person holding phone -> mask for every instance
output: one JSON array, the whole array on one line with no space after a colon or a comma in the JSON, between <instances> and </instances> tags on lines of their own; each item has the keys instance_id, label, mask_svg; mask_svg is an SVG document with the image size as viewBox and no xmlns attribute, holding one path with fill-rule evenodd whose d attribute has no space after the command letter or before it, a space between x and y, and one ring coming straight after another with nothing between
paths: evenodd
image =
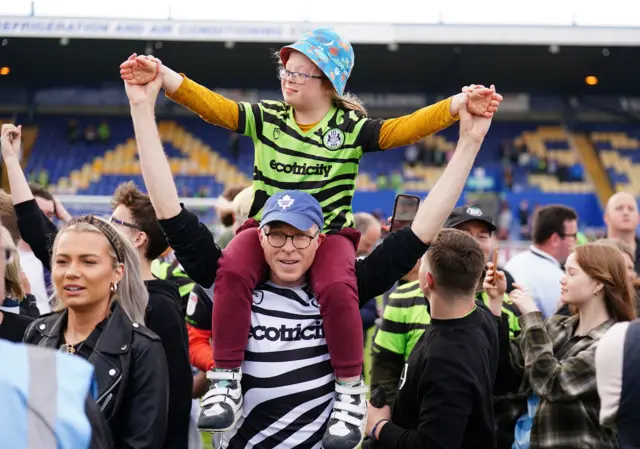
<instances>
[{"instance_id":1,"label":"person holding phone","mask_svg":"<svg viewBox=\"0 0 640 449\"><path fill-rule=\"evenodd\" d=\"M214 382L215 390L205 399L207 409L217 412L224 406L227 411L242 412L242 419L228 429L221 447L245 447L250 444L289 444L302 436L302 426L307 434L309 446L320 444L323 439L322 429L328 429L330 441L322 441L323 447L342 445L358 446L364 435L358 426L366 413L365 390L362 386L335 385L331 364L333 355L324 353L322 361L308 355L314 351L314 347L286 353L297 363L308 367L304 374L315 380L320 368L320 388L310 388L312 383L287 381L296 389L297 399L279 394L280 384L276 382L269 388L264 370L260 372L261 388L252 388L253 376L242 377L239 372L208 372ZM398 231L363 260L352 260L360 303L384 292L412 268L426 249L426 244L434 238L462 191L491 120L473 115L466 110L468 98L464 93L460 100L464 106L460 108L460 142L450 165L429 195L411 227ZM215 281L217 286L216 265L220 253L209 230L201 224L196 216L180 206L175 184L166 181L172 177L156 127L154 109L162 78L145 87L127 85L143 175L151 199L167 238L186 271L197 281L208 285ZM301 195L285 191L272 196L269 206L284 217L295 211L307 219L295 221L293 228L260 227L255 220L246 222L242 232L231 243L226 252L242 234L256 239L263 259L267 260L270 272L285 274L280 280L289 279L295 274L296 296L306 303L312 302L308 288L301 291L304 282L312 272L308 268L322 260L307 253L330 240L322 236L324 213L317 214L317 200L301 200ZM251 340L263 345L266 354L297 341L266 341L260 327ZM313 425L290 427L288 411L301 406L314 416L304 416L304 422L312 421ZM242 345L243 357L249 353L251 358L241 365L243 370L255 370L255 360L268 364L270 359L260 351L247 351L247 345ZM246 337L252 327L265 326L251 310L261 306L253 303L250 307L250 320ZM290 404L287 413L272 411L274 394L282 411L289 399L298 401ZM338 425L341 421L330 418L332 410L340 413L339 418L350 423L348 427ZM225 341L214 341L216 355L224 348ZM251 293L252 303L260 300L261 294L254 289ZM283 250L282 256L272 257L272 251ZM216 308L223 307L215 296ZM271 315L276 322L284 317ZM274 339L276 335L270 330L269 338ZM342 432L340 439L331 433ZM289 282L287 289L295 288ZM362 348L361 338L357 344Z\"/></svg>"},{"instance_id":2,"label":"person holding phone","mask_svg":"<svg viewBox=\"0 0 640 449\"><path fill-rule=\"evenodd\" d=\"M387 395L390 405L394 402L404 365L415 346L431 323L429 303L418 282L419 263L399 283L395 290L389 296L389 302L384 310L380 328L375 335L372 352L372 389L382 386L387 390ZM490 238L496 227L491 218L478 208L470 206L463 206L454 208L443 227L460 230L472 236L477 242L484 256L484 264L490 267L489 259L491 255ZM507 318L512 338L518 335L520 331L518 320L519 313L509 301L506 295L507 278L505 273L505 287L501 293L506 300L503 305L503 312ZM478 304L487 307L491 298L486 292L481 281L477 286L475 297ZM394 220L391 227L398 227ZM405 220L414 218L404 215ZM394 212L394 218L399 215Z\"/></svg>"}]
</instances>

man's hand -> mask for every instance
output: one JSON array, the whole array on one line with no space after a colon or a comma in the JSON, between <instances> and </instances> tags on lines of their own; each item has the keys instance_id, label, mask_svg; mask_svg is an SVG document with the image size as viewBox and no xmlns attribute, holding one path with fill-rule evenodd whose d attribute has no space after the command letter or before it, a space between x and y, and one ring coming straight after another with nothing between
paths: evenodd
<instances>
[{"instance_id":1,"label":"man's hand","mask_svg":"<svg viewBox=\"0 0 640 449\"><path fill-rule=\"evenodd\" d=\"M486 273L483 283L483 288L489 298L489 307L492 313L496 316L501 316L504 296L507 289L506 277L502 271L496 270L492 262L488 262ZM495 286L494 283L494 278L495 280Z\"/></svg>"},{"instance_id":2,"label":"man's hand","mask_svg":"<svg viewBox=\"0 0 640 449\"><path fill-rule=\"evenodd\" d=\"M16 127L14 124L3 124L1 130L1 146L2 156L5 161L12 159L18 159L20 154L21 144L21 125Z\"/></svg>"},{"instance_id":3,"label":"man's hand","mask_svg":"<svg viewBox=\"0 0 640 449\"><path fill-rule=\"evenodd\" d=\"M371 403L368 403L368 411L366 429L366 434L370 436L374 426L382 419L391 420L391 412L390 407L386 405L381 408L372 407ZM385 423L381 423L377 428L375 438L377 439L381 428L382 428Z\"/></svg>"},{"instance_id":4,"label":"man's hand","mask_svg":"<svg viewBox=\"0 0 640 449\"><path fill-rule=\"evenodd\" d=\"M151 56L145 57L136 57L135 54L130 56L129 60L138 64L138 60L144 61L144 70L152 70L155 76L147 83L141 83L134 79L135 83L125 79L125 89L131 105L141 105L145 104L154 107L159 91L162 86L163 78L161 70L161 61Z\"/></svg>"},{"instance_id":5,"label":"man's hand","mask_svg":"<svg viewBox=\"0 0 640 449\"><path fill-rule=\"evenodd\" d=\"M54 201L56 217L65 223L66 223L72 220L73 218L58 198L54 196L53 202Z\"/></svg>"},{"instance_id":6,"label":"man's hand","mask_svg":"<svg viewBox=\"0 0 640 449\"><path fill-rule=\"evenodd\" d=\"M483 116L474 115L469 112L467 108L469 104L469 94L464 94L460 101L461 101L460 109L459 113L460 117L460 139L471 139L477 142L482 142L484 139L490 127L491 122L491 118L487 118Z\"/></svg>"}]
</instances>

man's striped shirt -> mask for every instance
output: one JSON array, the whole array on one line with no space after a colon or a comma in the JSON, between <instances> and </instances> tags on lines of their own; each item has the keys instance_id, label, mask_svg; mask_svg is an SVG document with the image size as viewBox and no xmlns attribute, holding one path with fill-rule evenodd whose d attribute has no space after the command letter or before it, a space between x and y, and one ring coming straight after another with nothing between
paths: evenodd
<instances>
[{"instance_id":1,"label":"man's striped shirt","mask_svg":"<svg viewBox=\"0 0 640 449\"><path fill-rule=\"evenodd\" d=\"M260 448L290 447L303 448L320 448L323 434L333 406L335 385L334 374L324 334L323 324L317 300L308 287L292 288L279 287L267 282L254 290L249 340L243 364L242 388L244 396L244 412L235 429L224 434L222 448L234 449L255 447Z\"/></svg>"}]
</instances>

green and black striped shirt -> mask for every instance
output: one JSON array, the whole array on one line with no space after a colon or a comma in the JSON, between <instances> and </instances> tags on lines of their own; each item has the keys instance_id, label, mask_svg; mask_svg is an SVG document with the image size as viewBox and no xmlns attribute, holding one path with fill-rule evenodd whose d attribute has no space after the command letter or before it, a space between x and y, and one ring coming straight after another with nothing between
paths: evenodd
<instances>
[{"instance_id":1,"label":"green and black striped shirt","mask_svg":"<svg viewBox=\"0 0 640 449\"><path fill-rule=\"evenodd\" d=\"M322 206L325 220L325 232L354 226L351 204L353 198L360 159L365 152L378 151L380 131L383 121L369 119L355 111L347 111L333 106L324 118L313 128L304 134L295 121L292 107L281 101L265 100L257 104L239 103L238 132L252 138L255 148L255 156L253 180L254 197L249 216L259 220L266 200L272 195L283 190L301 190L312 194Z\"/></svg>"}]
</instances>

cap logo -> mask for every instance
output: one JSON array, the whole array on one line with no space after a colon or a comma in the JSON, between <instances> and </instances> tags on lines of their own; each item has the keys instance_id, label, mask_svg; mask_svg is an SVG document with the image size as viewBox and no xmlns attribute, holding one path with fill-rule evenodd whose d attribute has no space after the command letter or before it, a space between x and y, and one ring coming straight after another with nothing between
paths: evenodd
<instances>
[{"instance_id":1,"label":"cap logo","mask_svg":"<svg viewBox=\"0 0 640 449\"><path fill-rule=\"evenodd\" d=\"M284 210L291 207L293 204L295 200L288 195L286 195L279 199L278 200L278 205Z\"/></svg>"},{"instance_id":2,"label":"cap logo","mask_svg":"<svg viewBox=\"0 0 640 449\"><path fill-rule=\"evenodd\" d=\"M473 207L469 207L466 211L467 214L472 216L479 217L483 215L481 210L479 208Z\"/></svg>"}]
</instances>

